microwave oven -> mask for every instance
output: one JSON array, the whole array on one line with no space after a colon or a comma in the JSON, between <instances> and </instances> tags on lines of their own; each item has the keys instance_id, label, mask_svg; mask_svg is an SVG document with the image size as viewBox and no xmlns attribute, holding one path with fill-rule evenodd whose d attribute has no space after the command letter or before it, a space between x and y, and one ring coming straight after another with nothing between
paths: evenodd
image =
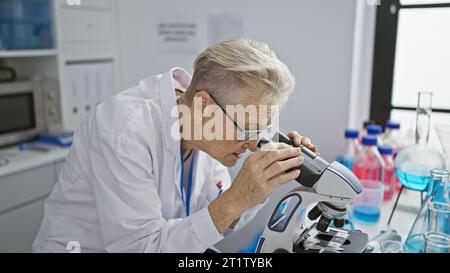
<instances>
[{"instance_id":1,"label":"microwave oven","mask_svg":"<svg viewBox=\"0 0 450 273\"><path fill-rule=\"evenodd\" d=\"M48 80L31 80L29 81L19 81L7 83L0 83L0 147L8 146L33 140L37 137L39 133L45 133L50 131L61 125L61 114L60 114L58 85L56 81Z\"/></svg>"}]
</instances>

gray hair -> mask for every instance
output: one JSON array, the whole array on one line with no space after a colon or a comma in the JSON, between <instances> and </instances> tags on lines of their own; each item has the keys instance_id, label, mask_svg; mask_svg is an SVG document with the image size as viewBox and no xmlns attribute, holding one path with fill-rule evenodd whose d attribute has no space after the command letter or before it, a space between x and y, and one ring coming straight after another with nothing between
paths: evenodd
<instances>
[{"instance_id":1,"label":"gray hair","mask_svg":"<svg viewBox=\"0 0 450 273\"><path fill-rule=\"evenodd\" d=\"M186 91L187 102L191 104L196 91L203 90L209 93L222 104L227 105L246 105L256 103L255 98L259 104L276 104L281 105L286 102L295 85L295 79L285 64L278 59L276 55L269 47L266 43L251 40L241 39L231 39L223 41L211 46L200 54L196 59L194 63L194 72L191 84Z\"/></svg>"}]
</instances>

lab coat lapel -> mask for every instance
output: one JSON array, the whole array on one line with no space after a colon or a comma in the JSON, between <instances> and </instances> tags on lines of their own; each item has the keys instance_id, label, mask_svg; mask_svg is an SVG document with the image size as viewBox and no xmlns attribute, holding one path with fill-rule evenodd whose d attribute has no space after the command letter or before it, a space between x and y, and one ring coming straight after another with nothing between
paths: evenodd
<instances>
[{"instance_id":1,"label":"lab coat lapel","mask_svg":"<svg viewBox=\"0 0 450 273\"><path fill-rule=\"evenodd\" d=\"M181 190L180 186L181 172L181 147L180 142L181 136L178 128L180 127L178 117L178 113L175 109L176 105L176 98L175 89L173 83L174 79L178 81L182 86L187 88L190 83L191 78L185 70L181 68L174 68L162 75L159 81L159 90L162 110L162 114L164 119L163 124L163 133L165 140L166 148L172 155L175 163L173 167L173 173L177 174L174 180L177 196L179 198L181 198ZM172 133L172 128L174 129Z\"/></svg>"}]
</instances>

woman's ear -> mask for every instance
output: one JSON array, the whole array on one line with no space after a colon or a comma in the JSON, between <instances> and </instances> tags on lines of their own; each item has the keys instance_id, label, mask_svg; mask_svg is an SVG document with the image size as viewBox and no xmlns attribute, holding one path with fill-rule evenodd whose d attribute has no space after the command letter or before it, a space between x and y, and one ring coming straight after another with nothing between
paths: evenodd
<instances>
[{"instance_id":1,"label":"woman's ear","mask_svg":"<svg viewBox=\"0 0 450 273\"><path fill-rule=\"evenodd\" d=\"M202 109L203 112L207 105L211 104L212 100L210 96L206 91L200 90L196 92L195 95L196 98L201 99Z\"/></svg>"}]
</instances>

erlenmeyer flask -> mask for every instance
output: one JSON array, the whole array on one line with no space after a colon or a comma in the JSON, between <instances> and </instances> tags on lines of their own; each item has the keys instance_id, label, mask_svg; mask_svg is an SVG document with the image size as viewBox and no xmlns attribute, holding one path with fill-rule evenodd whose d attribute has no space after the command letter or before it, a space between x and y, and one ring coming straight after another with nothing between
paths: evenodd
<instances>
[{"instance_id":1,"label":"erlenmeyer flask","mask_svg":"<svg viewBox=\"0 0 450 273\"><path fill-rule=\"evenodd\" d=\"M419 92L418 103L416 117L416 144L408 146L399 152L395 160L396 174L403 186L409 189L420 191L426 190L430 179L430 171L435 168L445 168L445 159L438 149L428 145L432 107L431 108L432 93L428 92Z\"/></svg>"},{"instance_id":2,"label":"erlenmeyer flask","mask_svg":"<svg viewBox=\"0 0 450 273\"><path fill-rule=\"evenodd\" d=\"M445 203L439 203L431 202L431 198L427 198L427 202L424 203L424 207L420 211L406 240L404 245L407 252L414 253L421 253L425 252L425 236L431 233L444 234L449 237L450 233L450 205Z\"/></svg>"},{"instance_id":3,"label":"erlenmeyer flask","mask_svg":"<svg viewBox=\"0 0 450 273\"><path fill-rule=\"evenodd\" d=\"M433 169L431 172L431 179L426 199L415 221L405 242L405 247L408 252L422 252L424 247L425 238L425 234L431 232L439 232L450 235L450 221L449 223L450 207L448 186L449 180L449 172L443 169Z\"/></svg>"}]
</instances>

